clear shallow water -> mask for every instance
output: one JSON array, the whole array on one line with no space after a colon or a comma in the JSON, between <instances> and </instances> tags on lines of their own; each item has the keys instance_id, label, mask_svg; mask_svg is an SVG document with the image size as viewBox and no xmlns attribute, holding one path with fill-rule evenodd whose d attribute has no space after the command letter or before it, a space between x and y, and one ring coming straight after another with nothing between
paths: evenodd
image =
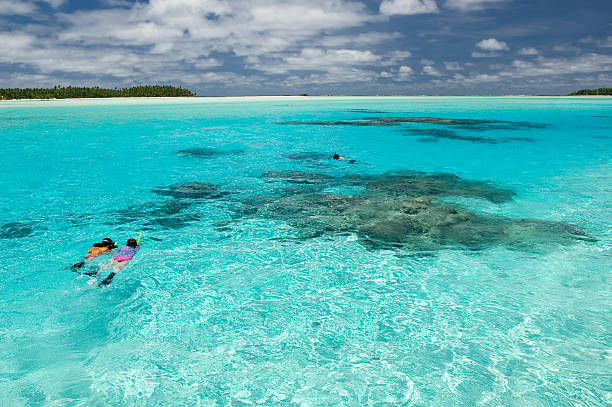
<instances>
[{"instance_id":1,"label":"clear shallow water","mask_svg":"<svg viewBox=\"0 0 612 407\"><path fill-rule=\"evenodd\" d=\"M264 100L168 100L138 104L125 101L9 102L0 104L0 250L0 405L252 405L353 405L372 404L439 405L606 405L612 402L610 289L612 196L612 98L408 98L286 99ZM559 242L549 233L537 241L527 233L521 246L478 241L478 250L456 241L422 250L367 245L363 231L368 219L333 216L314 201L292 208L284 198L303 188L320 188L316 196L362 196L369 182L347 185L344 176L390 180L381 174L402 170L424 171L426 184L428 174L443 172L515 192L511 199L498 202L463 194L441 194L435 199L467 213L487 216L488 221L534 219L578 226L597 241L581 239ZM68 265L78 261L92 243L107 235L122 242L143 231L142 250L106 289L96 287L99 280L71 272ZM424 117L504 121L452 124L407 122L384 125L281 124L285 122L364 121L373 117ZM195 199L173 196L170 185L206 181L224 193ZM276 171L300 171L335 177L324 180L270 178ZM351 204L350 210L397 201L396 197L379 193L373 199ZM327 159L334 151L370 165L352 165ZM269 211L243 210L254 202L267 202Z\"/></svg>"}]
</instances>

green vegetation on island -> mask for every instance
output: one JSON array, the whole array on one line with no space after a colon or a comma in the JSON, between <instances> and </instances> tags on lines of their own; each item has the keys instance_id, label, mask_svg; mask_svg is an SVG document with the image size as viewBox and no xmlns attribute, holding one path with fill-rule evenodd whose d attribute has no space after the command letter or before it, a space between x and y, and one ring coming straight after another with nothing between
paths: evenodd
<instances>
[{"instance_id":1,"label":"green vegetation on island","mask_svg":"<svg viewBox=\"0 0 612 407\"><path fill-rule=\"evenodd\" d=\"M573 96L594 95L612 95L612 88L601 88L597 89L586 89L580 90L576 92L570 93L569 96Z\"/></svg>"},{"instance_id":2,"label":"green vegetation on island","mask_svg":"<svg viewBox=\"0 0 612 407\"><path fill-rule=\"evenodd\" d=\"M53 88L24 88L0 89L0 100L21 99L57 99L80 98L99 98L122 97L192 97L196 95L189 90L181 87L153 85L154 86L136 86L128 88L114 89L108 89L97 87L74 87L70 86L66 87L57 86Z\"/></svg>"}]
</instances>

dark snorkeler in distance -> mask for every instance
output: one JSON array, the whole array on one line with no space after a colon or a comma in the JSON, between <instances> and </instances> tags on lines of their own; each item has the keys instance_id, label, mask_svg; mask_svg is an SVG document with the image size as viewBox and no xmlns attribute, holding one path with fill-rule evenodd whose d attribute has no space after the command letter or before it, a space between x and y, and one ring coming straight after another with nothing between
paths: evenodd
<instances>
[{"instance_id":1,"label":"dark snorkeler in distance","mask_svg":"<svg viewBox=\"0 0 612 407\"><path fill-rule=\"evenodd\" d=\"M348 161L350 165L351 164L366 164L368 163L360 162L359 162L355 160L346 158L339 155L335 152L334 153L333 158L334 160L343 161Z\"/></svg>"}]
</instances>

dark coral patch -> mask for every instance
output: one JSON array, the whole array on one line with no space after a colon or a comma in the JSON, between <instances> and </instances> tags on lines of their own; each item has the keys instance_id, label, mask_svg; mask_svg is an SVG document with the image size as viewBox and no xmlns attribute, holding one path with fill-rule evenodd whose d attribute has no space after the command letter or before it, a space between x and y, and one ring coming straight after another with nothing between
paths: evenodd
<instances>
[{"instance_id":1,"label":"dark coral patch","mask_svg":"<svg viewBox=\"0 0 612 407\"><path fill-rule=\"evenodd\" d=\"M140 205L133 206L113 212L116 218L114 224L128 224L137 222L150 227L154 229L160 225L164 228L177 229L187 226L191 223L200 220L197 215L184 212L192 206L193 201L187 200L171 199L171 200L160 202L150 202Z\"/></svg>"},{"instance_id":2,"label":"dark coral patch","mask_svg":"<svg viewBox=\"0 0 612 407\"><path fill-rule=\"evenodd\" d=\"M228 193L223 191L219 191L217 185L201 182L191 182L187 183L179 183L164 187L158 187L152 190L153 193L164 196L170 196L176 199L184 199L188 198L195 199L203 199L201 198L211 199L220 198L227 195Z\"/></svg>"},{"instance_id":3,"label":"dark coral patch","mask_svg":"<svg viewBox=\"0 0 612 407\"><path fill-rule=\"evenodd\" d=\"M419 137L419 141L421 141L425 135L429 142L431 138L438 139L443 139L463 141L467 141L475 143L491 144L495 144L511 142L535 142L535 139L528 137L505 137L495 138L475 136L468 136L457 134L455 131L443 129L422 129L410 128L405 130L406 135Z\"/></svg>"},{"instance_id":4,"label":"dark coral patch","mask_svg":"<svg viewBox=\"0 0 612 407\"><path fill-rule=\"evenodd\" d=\"M268 178L283 182L308 181L307 185L299 185L279 197L265 196L255 196L243 199L241 207L235 208L233 219L252 216L283 221L294 227L300 238L311 238L330 235L356 234L363 245L370 249L401 249L413 251L432 251L449 247L479 250L496 246L503 246L513 249L533 249L535 245L556 243L565 245L579 240L588 241L593 240L581 227L564 223L525 219L515 220L503 217L475 213L465 209L437 202L437 198L448 196L468 196L479 197L497 203L508 201L515 195L511 190L496 187L486 182L465 180L452 174L429 174L411 171L374 175L349 175L342 177L332 177L321 174L296 172L277 172ZM362 186L361 192L349 195L325 192L326 188L339 185Z\"/></svg>"},{"instance_id":5,"label":"dark coral patch","mask_svg":"<svg viewBox=\"0 0 612 407\"><path fill-rule=\"evenodd\" d=\"M332 159L332 154L329 154L317 152L300 152L296 153L285 154L282 156L291 160L301 161L313 163L314 162L319 162Z\"/></svg>"},{"instance_id":6,"label":"dark coral patch","mask_svg":"<svg viewBox=\"0 0 612 407\"><path fill-rule=\"evenodd\" d=\"M327 175L312 172L292 171L290 172L286 171L271 171L263 174L261 177L270 180L282 180L289 183L296 184L306 184L313 185L311 184L333 183L335 178Z\"/></svg>"},{"instance_id":7,"label":"dark coral patch","mask_svg":"<svg viewBox=\"0 0 612 407\"><path fill-rule=\"evenodd\" d=\"M483 137L469 136L464 136L460 135L455 132L450 130L438 129L407 129L406 132L407 135L413 135L421 138L426 135L429 138L444 139L464 141L469 141L475 143L497 144L499 142L495 139Z\"/></svg>"},{"instance_id":8,"label":"dark coral patch","mask_svg":"<svg viewBox=\"0 0 612 407\"><path fill-rule=\"evenodd\" d=\"M453 174L444 173L430 174L418 171L396 171L380 175L360 176L355 179L355 176L343 177L351 182L357 182L365 185L365 193L372 193L388 197L393 197L406 199L424 196L468 196L486 199L494 203L502 203L510 200L515 196L515 192L509 189L495 186L488 182L463 179Z\"/></svg>"},{"instance_id":9,"label":"dark coral patch","mask_svg":"<svg viewBox=\"0 0 612 407\"><path fill-rule=\"evenodd\" d=\"M425 117L372 117L361 119L354 119L323 121L289 121L280 123L286 125L298 125L345 126L391 126L404 123L421 123L443 125L463 129L475 131L498 130L514 130L530 128L543 128L547 126L539 123L523 122L518 122L494 120L468 119L456 119Z\"/></svg>"},{"instance_id":10,"label":"dark coral patch","mask_svg":"<svg viewBox=\"0 0 612 407\"><path fill-rule=\"evenodd\" d=\"M201 158L213 158L221 156L232 155L244 154L244 151L240 150L219 150L212 148L191 148L187 149L178 150L177 154L184 156L191 156Z\"/></svg>"},{"instance_id":11,"label":"dark coral patch","mask_svg":"<svg viewBox=\"0 0 612 407\"><path fill-rule=\"evenodd\" d=\"M29 224L21 222L10 222L0 226L0 239L17 239L26 237L30 235L34 232L33 226Z\"/></svg>"}]
</instances>

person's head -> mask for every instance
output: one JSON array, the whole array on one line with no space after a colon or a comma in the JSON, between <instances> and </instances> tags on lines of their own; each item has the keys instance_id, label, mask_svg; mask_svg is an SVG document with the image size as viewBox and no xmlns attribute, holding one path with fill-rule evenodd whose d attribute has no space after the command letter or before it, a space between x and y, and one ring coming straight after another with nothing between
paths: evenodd
<instances>
[{"instance_id":1,"label":"person's head","mask_svg":"<svg viewBox=\"0 0 612 407\"><path fill-rule=\"evenodd\" d=\"M131 238L127 240L126 245L133 248L137 247L137 243L136 239L132 238Z\"/></svg>"},{"instance_id":2,"label":"person's head","mask_svg":"<svg viewBox=\"0 0 612 407\"><path fill-rule=\"evenodd\" d=\"M115 246L115 242L111 239L107 237L102 240L102 245L110 248Z\"/></svg>"},{"instance_id":3,"label":"person's head","mask_svg":"<svg viewBox=\"0 0 612 407\"><path fill-rule=\"evenodd\" d=\"M340 157L335 151L333 157L335 159L339 159Z\"/></svg>"}]
</instances>

